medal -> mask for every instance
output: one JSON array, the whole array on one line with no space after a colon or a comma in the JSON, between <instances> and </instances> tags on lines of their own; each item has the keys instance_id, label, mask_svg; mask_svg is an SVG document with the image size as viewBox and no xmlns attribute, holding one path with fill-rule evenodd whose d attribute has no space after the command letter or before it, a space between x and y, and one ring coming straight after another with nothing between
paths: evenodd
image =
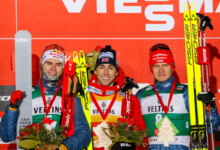
<instances>
[{"instance_id":1,"label":"medal","mask_svg":"<svg viewBox=\"0 0 220 150\"><path fill-rule=\"evenodd\" d=\"M178 131L173 124L168 118L166 115L160 122L158 122L157 126L161 126L159 128L158 138L157 141L161 141L164 142L164 146L167 147L169 147L169 142L175 142L174 135L175 137L175 133L178 133Z\"/></svg>"},{"instance_id":2,"label":"medal","mask_svg":"<svg viewBox=\"0 0 220 150\"><path fill-rule=\"evenodd\" d=\"M167 116L165 116L160 122L158 122L156 126L158 126L159 123L160 125L161 126L157 128L159 129L158 137L157 141L163 141L165 147L169 147L169 142L171 142L171 141L175 142L174 135L175 137L174 131L174 127L177 130L170 120L169 120ZM159 101L161 105L163 110L164 110L165 115L167 115L168 111L169 111L169 107L173 96L176 85L176 80L174 79L173 85L172 85L170 93L167 108L164 104L156 88L156 86L154 83L154 90L158 99L158 101Z\"/></svg>"},{"instance_id":3,"label":"medal","mask_svg":"<svg viewBox=\"0 0 220 150\"><path fill-rule=\"evenodd\" d=\"M53 127L55 129L57 122L53 120L46 117L44 117L42 121L43 122L46 129L50 131L52 130Z\"/></svg>"},{"instance_id":4,"label":"medal","mask_svg":"<svg viewBox=\"0 0 220 150\"><path fill-rule=\"evenodd\" d=\"M52 106L59 91L60 85L61 87L61 83L59 80L59 84L57 89L51 101L50 102L49 106L47 107L45 95L43 89L43 82L41 78L40 83L40 88L43 101L46 114L45 115L45 116L42 121L45 125L46 129L51 130L51 129L56 127L56 124L57 122L51 119L47 118L48 115Z\"/></svg>"},{"instance_id":5,"label":"medal","mask_svg":"<svg viewBox=\"0 0 220 150\"><path fill-rule=\"evenodd\" d=\"M161 105L163 110L164 110L165 114L167 114L169 109L170 104L173 96L176 85L176 80L174 79L173 85L172 85L169 97L168 106L166 107L163 102L159 94L158 93L157 88L156 90L156 86L154 83L154 90L158 99L158 101L159 101Z\"/></svg>"},{"instance_id":6,"label":"medal","mask_svg":"<svg viewBox=\"0 0 220 150\"><path fill-rule=\"evenodd\" d=\"M108 124L104 121L96 127L93 128L93 130L98 138L97 142L95 144L94 142L94 147L98 148L102 148L103 146L104 150L108 150L108 148L112 143L112 141L110 137L110 131L107 129L109 128Z\"/></svg>"}]
</instances>

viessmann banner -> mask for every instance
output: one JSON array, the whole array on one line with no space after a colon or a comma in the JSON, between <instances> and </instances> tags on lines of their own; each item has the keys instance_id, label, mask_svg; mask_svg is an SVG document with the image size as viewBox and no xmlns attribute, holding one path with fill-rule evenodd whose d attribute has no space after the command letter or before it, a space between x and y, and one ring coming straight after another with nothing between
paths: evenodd
<instances>
[{"instance_id":1,"label":"viessmann banner","mask_svg":"<svg viewBox=\"0 0 220 150\"><path fill-rule=\"evenodd\" d=\"M92 0L8 0L6 1L0 0L0 43L1 47L0 64L0 86L6 89L15 86L15 54L14 37L17 31L22 30L28 30L32 37L32 50L35 60L34 71L38 80L40 74L38 69L39 67L39 62L42 52L47 45L56 43L64 47L66 51L66 60L72 60L72 52L82 50L90 53L97 45L104 46L108 44L117 51L117 55L119 63L128 77L133 78L137 83L153 84L153 76L149 69L149 50L151 46L157 43L166 43L172 50L176 67L175 69L178 79L182 83L187 83L186 68L183 16L184 4L187 0ZM220 62L220 26L219 22L220 18L220 4L219 0L188 0L191 5L193 1L196 5L197 12L203 13L211 18L214 30L206 29L206 39L207 45L210 49L210 87L216 96L217 105L219 105L220 95L220 72L219 68ZM3 115L4 108L9 101L6 97L2 98L3 96L10 95L2 93L0 111Z\"/></svg>"}]
</instances>

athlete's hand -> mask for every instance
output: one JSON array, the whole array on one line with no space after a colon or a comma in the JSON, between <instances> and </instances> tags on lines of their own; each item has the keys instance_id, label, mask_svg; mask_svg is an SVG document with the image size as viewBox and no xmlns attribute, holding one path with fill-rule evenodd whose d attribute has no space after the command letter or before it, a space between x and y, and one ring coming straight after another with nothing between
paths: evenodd
<instances>
[{"instance_id":1,"label":"athlete's hand","mask_svg":"<svg viewBox=\"0 0 220 150\"><path fill-rule=\"evenodd\" d=\"M11 98L10 107L14 108L18 108L20 103L22 99L22 98L26 96L25 92L19 91L21 90L17 90L13 92L12 91Z\"/></svg>"},{"instance_id":2,"label":"athlete's hand","mask_svg":"<svg viewBox=\"0 0 220 150\"><path fill-rule=\"evenodd\" d=\"M81 93L79 94L83 96L84 95L84 91L81 84L78 82L77 81L77 86L76 93Z\"/></svg>"},{"instance_id":3,"label":"athlete's hand","mask_svg":"<svg viewBox=\"0 0 220 150\"><path fill-rule=\"evenodd\" d=\"M136 150L136 148L135 143L120 142L116 142L112 147L111 150Z\"/></svg>"},{"instance_id":4,"label":"athlete's hand","mask_svg":"<svg viewBox=\"0 0 220 150\"><path fill-rule=\"evenodd\" d=\"M211 19L207 16L202 15L204 14L197 13L198 19L199 21L200 19L199 23L200 23L199 25L199 29L203 31L205 31L205 30L207 26L212 30L213 30L213 26L211 22Z\"/></svg>"},{"instance_id":5,"label":"athlete's hand","mask_svg":"<svg viewBox=\"0 0 220 150\"><path fill-rule=\"evenodd\" d=\"M56 150L68 150L68 148L63 144L61 144L60 147L55 149Z\"/></svg>"},{"instance_id":6,"label":"athlete's hand","mask_svg":"<svg viewBox=\"0 0 220 150\"><path fill-rule=\"evenodd\" d=\"M200 92L197 97L198 99L199 100L206 104L209 104L211 106L211 110L213 110L215 106L215 97L213 93L211 92Z\"/></svg>"}]
</instances>

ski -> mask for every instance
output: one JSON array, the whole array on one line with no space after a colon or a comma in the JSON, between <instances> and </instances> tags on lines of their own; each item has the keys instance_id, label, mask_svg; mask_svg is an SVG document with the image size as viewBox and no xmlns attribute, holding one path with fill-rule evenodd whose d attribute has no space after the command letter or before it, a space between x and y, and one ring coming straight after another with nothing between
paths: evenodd
<instances>
[{"instance_id":1,"label":"ski","mask_svg":"<svg viewBox=\"0 0 220 150\"><path fill-rule=\"evenodd\" d=\"M73 133L74 135L74 115L75 97L75 93L72 92L74 79L75 75L75 63L72 63L71 71L70 69L69 71L70 66L70 63L71 62L67 61L64 68L63 76L63 80L62 97L62 118L61 125L66 126L66 131L65 129L64 134L68 137L70 137Z\"/></svg>"},{"instance_id":2,"label":"ski","mask_svg":"<svg viewBox=\"0 0 220 150\"><path fill-rule=\"evenodd\" d=\"M73 61L76 65L75 70L75 74L78 79L78 82L82 85L81 81L80 68L80 64L78 54L75 50L73 53ZM75 94L80 98L82 106L84 106L83 103L84 103L83 96L83 94L82 96L79 92Z\"/></svg>"},{"instance_id":3,"label":"ski","mask_svg":"<svg viewBox=\"0 0 220 150\"><path fill-rule=\"evenodd\" d=\"M90 118L91 118L90 111L89 95L88 91L87 93L86 90L88 84L87 73L87 72L85 56L83 50L80 50L79 54L80 62L81 82L84 93L84 109L85 115L89 117ZM91 120L89 123L91 124Z\"/></svg>"},{"instance_id":4,"label":"ski","mask_svg":"<svg viewBox=\"0 0 220 150\"><path fill-rule=\"evenodd\" d=\"M28 125L32 124L32 57L31 38L31 34L27 31L21 30L16 33L15 38L15 66L16 86L16 90L20 90L25 92L26 93L26 97L24 97L19 109L20 109L20 112L17 124L17 150L21 150L22 149L18 147L19 138L20 134L20 129L23 128Z\"/></svg>"},{"instance_id":5,"label":"ski","mask_svg":"<svg viewBox=\"0 0 220 150\"><path fill-rule=\"evenodd\" d=\"M80 95L80 93L77 94L81 100L81 101L86 118L91 130L91 118L90 109L89 94L86 90L88 84L87 71L86 64L85 55L83 50L81 50L80 49L79 54L75 51L73 53L73 62L77 63L76 64L76 74L79 80L79 82L82 86L82 87L84 94L85 95ZM87 150L93 150L92 141L92 139L88 147L87 146Z\"/></svg>"},{"instance_id":6,"label":"ski","mask_svg":"<svg viewBox=\"0 0 220 150\"><path fill-rule=\"evenodd\" d=\"M194 81L193 64L193 59L191 45L192 45L191 38L192 33L190 27L191 27L190 20L190 15L189 8L188 4L184 4L184 24L185 42L186 62L187 66L187 72L188 90L189 107L190 115L190 126L196 126L196 121L197 123L196 116L195 98L194 89ZM191 130L191 134L190 132L191 138L192 148L194 149L198 148L197 133L196 131Z\"/></svg>"},{"instance_id":7,"label":"ski","mask_svg":"<svg viewBox=\"0 0 220 150\"><path fill-rule=\"evenodd\" d=\"M197 118L198 120L197 125L195 128L195 130L199 130L198 133L199 137L200 147L203 149L208 149L208 135L206 123L205 124L206 119L206 115L203 102L198 100L197 95L202 91L201 76L201 68L198 62L197 48L199 47L198 32L197 18L196 11L195 3L192 3L190 11L191 17L191 21L192 39L192 49L194 65L195 84L195 96L197 108Z\"/></svg>"},{"instance_id":8,"label":"ski","mask_svg":"<svg viewBox=\"0 0 220 150\"><path fill-rule=\"evenodd\" d=\"M202 91L201 76L201 68L199 64L198 63L197 48L199 47L197 18L196 11L195 3L191 3L191 8L188 3L185 3L184 8L184 20L185 42L186 59L187 69L188 91L189 100L190 118L191 137L192 149L196 149L194 150L200 149L205 150L209 148L208 145L208 139L207 129L205 121L206 119L205 108L203 103L197 99L197 95Z\"/></svg>"}]
</instances>

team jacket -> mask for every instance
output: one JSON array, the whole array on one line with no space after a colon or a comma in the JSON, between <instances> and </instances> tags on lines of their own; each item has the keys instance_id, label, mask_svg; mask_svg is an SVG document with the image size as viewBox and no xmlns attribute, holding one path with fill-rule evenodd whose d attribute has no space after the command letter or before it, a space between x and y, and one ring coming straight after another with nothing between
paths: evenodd
<instances>
[{"instance_id":1,"label":"team jacket","mask_svg":"<svg viewBox=\"0 0 220 150\"><path fill-rule=\"evenodd\" d=\"M122 118L121 111L122 99L124 99L124 93L120 92L119 91L120 86L116 85L115 87L110 88L105 86L101 86L95 83L94 82L93 77L90 81L93 80L93 84L91 81L89 84L87 91L94 96L95 100L103 113L103 114L107 115L106 119L105 117L103 118L98 109L97 106L90 96L90 105L91 115L92 129L93 135L92 133L93 144L94 150L104 150L108 149L109 145L112 143L109 137L105 135L102 128L109 128L109 124L112 123L116 123L118 119L118 118ZM145 124L142 115L141 116L140 105L138 99L133 95L131 99L134 101L134 114L132 118L135 120L136 124L137 125L143 129L146 129ZM108 114L105 114L112 102L115 95L116 93L116 98Z\"/></svg>"},{"instance_id":2,"label":"team jacket","mask_svg":"<svg viewBox=\"0 0 220 150\"><path fill-rule=\"evenodd\" d=\"M87 147L90 141L91 137L91 132L89 128L88 124L83 111L80 100L76 97L75 96L75 100L74 121L74 134L70 137L64 140L62 144L66 145L66 147L70 150L79 150L84 148ZM19 110L15 111L10 110L7 106L5 113L0 124L0 136L2 140L2 141L7 142L14 140L16 137L16 128L19 112ZM32 93L33 97L33 103L32 116L33 122L40 123L45 115L45 111L42 111L43 103L42 99L39 92L39 86L35 87ZM49 117L57 122L57 127L56 125L57 128L60 122L61 108L61 99L60 95L61 93L60 92L57 96L48 116L49 119ZM48 89L47 90L45 94L46 96L46 100L50 99L52 95L56 90L56 86L52 88L47 86L43 83L44 87Z\"/></svg>"},{"instance_id":3,"label":"team jacket","mask_svg":"<svg viewBox=\"0 0 220 150\"><path fill-rule=\"evenodd\" d=\"M189 114L188 93L188 89L187 85L177 83L175 89L172 100L170 104L169 110L167 114L167 118L169 119L169 127L166 131L162 130L161 132L165 132L165 134L169 137L173 136L175 140L174 142L172 138L170 138L169 147L165 147L163 141L157 141L160 136L159 131L165 123L163 123L164 117L165 119L165 114L159 102L154 90L153 86L148 86L142 89L136 94L141 104L141 110L148 130L149 144L148 150L185 150L190 149L190 118ZM167 106L171 88L173 83L174 77L173 79L173 75L171 78L164 82L160 83L155 82L157 90L165 106ZM213 120L213 130L216 131L218 127L218 115L216 107L212 112Z\"/></svg>"}]
</instances>

